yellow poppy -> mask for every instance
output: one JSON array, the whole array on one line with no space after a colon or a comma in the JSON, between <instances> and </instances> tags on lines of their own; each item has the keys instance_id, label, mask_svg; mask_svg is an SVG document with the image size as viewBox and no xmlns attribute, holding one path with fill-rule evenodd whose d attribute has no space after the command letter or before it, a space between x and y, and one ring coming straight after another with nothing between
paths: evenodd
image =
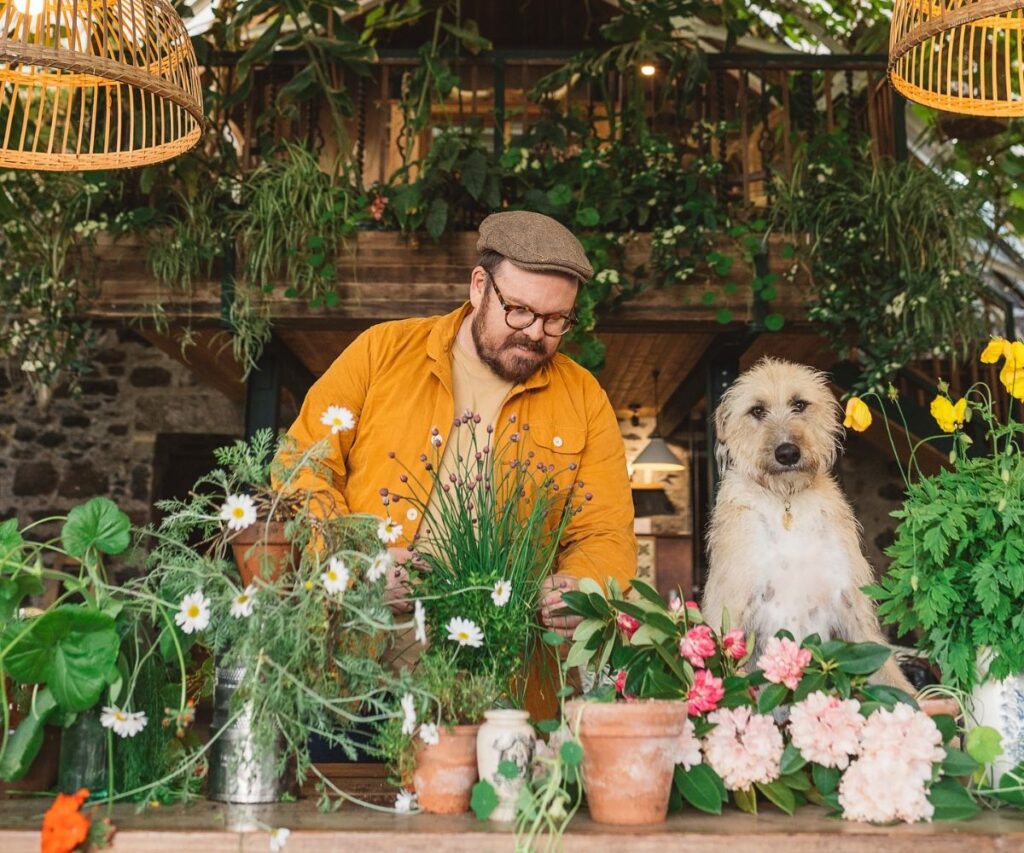
<instances>
[{"instance_id":1,"label":"yellow poppy","mask_svg":"<svg viewBox=\"0 0 1024 853\"><path fill-rule=\"evenodd\" d=\"M1024 401L1024 366L1018 366L1008 359L999 373L999 378L1006 389L1011 395L1019 400Z\"/></svg>"},{"instance_id":2,"label":"yellow poppy","mask_svg":"<svg viewBox=\"0 0 1024 853\"><path fill-rule=\"evenodd\" d=\"M854 396L849 399L846 406L845 418L843 423L844 427L851 428L856 431L862 432L868 429L872 422L872 415L867 405L858 397Z\"/></svg>"},{"instance_id":3,"label":"yellow poppy","mask_svg":"<svg viewBox=\"0 0 1024 853\"><path fill-rule=\"evenodd\" d=\"M991 339L982 352L980 357L981 363L991 364L995 364L999 358L1010 354L1010 348L1009 344L1005 339L996 337Z\"/></svg>"},{"instance_id":4,"label":"yellow poppy","mask_svg":"<svg viewBox=\"0 0 1024 853\"><path fill-rule=\"evenodd\" d=\"M967 402L965 398L961 398L954 404L946 397L939 395L931 402L930 411L940 428L945 432L951 433L963 425L966 411Z\"/></svg>"}]
</instances>

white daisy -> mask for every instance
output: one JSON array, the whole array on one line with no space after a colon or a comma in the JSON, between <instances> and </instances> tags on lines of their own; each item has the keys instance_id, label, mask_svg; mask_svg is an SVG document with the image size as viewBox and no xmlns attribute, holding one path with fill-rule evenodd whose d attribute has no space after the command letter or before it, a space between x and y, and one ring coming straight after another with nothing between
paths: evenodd
<instances>
[{"instance_id":1,"label":"white daisy","mask_svg":"<svg viewBox=\"0 0 1024 853\"><path fill-rule=\"evenodd\" d=\"M494 585L491 595L492 602L498 607L502 607L510 601L511 591L511 587L510 582L504 579L500 579Z\"/></svg>"},{"instance_id":2,"label":"white daisy","mask_svg":"<svg viewBox=\"0 0 1024 853\"><path fill-rule=\"evenodd\" d=\"M461 646L470 646L474 648L482 647L484 636L482 631L473 621L459 617L453 617L446 626L448 631L448 639L456 641Z\"/></svg>"},{"instance_id":3,"label":"white daisy","mask_svg":"<svg viewBox=\"0 0 1024 853\"><path fill-rule=\"evenodd\" d=\"M241 494L239 495L229 495L221 508L219 517L222 521L226 521L229 530L243 530L255 522L257 518L256 508L253 499L249 495Z\"/></svg>"},{"instance_id":4,"label":"white daisy","mask_svg":"<svg viewBox=\"0 0 1024 853\"><path fill-rule=\"evenodd\" d=\"M343 594L347 589L349 578L349 571L344 562L336 558L330 558L328 570L320 575L325 588L329 594Z\"/></svg>"},{"instance_id":5,"label":"white daisy","mask_svg":"<svg viewBox=\"0 0 1024 853\"><path fill-rule=\"evenodd\" d=\"M367 580L371 583L375 583L386 574L393 562L391 555L386 551L378 554L373 560L366 574Z\"/></svg>"},{"instance_id":6,"label":"white daisy","mask_svg":"<svg viewBox=\"0 0 1024 853\"><path fill-rule=\"evenodd\" d=\"M396 542L402 534L403 528L401 524L396 524L392 519L388 518L379 524L377 533L380 539L387 544L392 544Z\"/></svg>"},{"instance_id":7,"label":"white daisy","mask_svg":"<svg viewBox=\"0 0 1024 853\"><path fill-rule=\"evenodd\" d=\"M279 827L272 830L270 834L270 850L275 853L284 849L286 843L291 831L287 828Z\"/></svg>"},{"instance_id":8,"label":"white daisy","mask_svg":"<svg viewBox=\"0 0 1024 853\"><path fill-rule=\"evenodd\" d=\"M414 521L418 518L419 514L418 510L414 507L410 507L406 513L406 517L408 521Z\"/></svg>"},{"instance_id":9,"label":"white daisy","mask_svg":"<svg viewBox=\"0 0 1024 853\"><path fill-rule=\"evenodd\" d=\"M115 706L105 706L102 710L100 721L102 726L110 729L123 738L133 737L145 728L148 721L145 712L126 712Z\"/></svg>"},{"instance_id":10,"label":"white daisy","mask_svg":"<svg viewBox=\"0 0 1024 853\"><path fill-rule=\"evenodd\" d=\"M411 693L405 693L401 700L401 707L404 715L402 729L402 734L407 735L412 735L416 729L416 714L414 698Z\"/></svg>"},{"instance_id":11,"label":"white daisy","mask_svg":"<svg viewBox=\"0 0 1024 853\"><path fill-rule=\"evenodd\" d=\"M394 808L396 812L405 814L409 813L417 807L417 795L410 792L403 788L396 797Z\"/></svg>"},{"instance_id":12,"label":"white daisy","mask_svg":"<svg viewBox=\"0 0 1024 853\"><path fill-rule=\"evenodd\" d=\"M352 412L348 408L332 405L324 413L321 417L321 423L331 428L332 435L353 429L355 425L355 418Z\"/></svg>"},{"instance_id":13,"label":"white daisy","mask_svg":"<svg viewBox=\"0 0 1024 853\"><path fill-rule=\"evenodd\" d=\"M230 610L230 616L237 618L247 618L252 615L254 604L255 586L250 584L240 593L233 599Z\"/></svg>"},{"instance_id":14,"label":"white daisy","mask_svg":"<svg viewBox=\"0 0 1024 853\"><path fill-rule=\"evenodd\" d=\"M419 736L423 742L429 745L435 745L439 743L439 735L437 725L432 723L425 723L420 726Z\"/></svg>"},{"instance_id":15,"label":"white daisy","mask_svg":"<svg viewBox=\"0 0 1024 853\"><path fill-rule=\"evenodd\" d=\"M179 611L175 615L175 621L184 633L189 634L203 630L208 626L210 619L210 602L203 594L201 589L197 589L194 593L188 595L182 600Z\"/></svg>"},{"instance_id":16,"label":"white daisy","mask_svg":"<svg viewBox=\"0 0 1024 853\"><path fill-rule=\"evenodd\" d=\"M416 599L414 611L415 633L415 640L425 645L427 641L426 635L425 614L425 610L421 601Z\"/></svg>"}]
</instances>

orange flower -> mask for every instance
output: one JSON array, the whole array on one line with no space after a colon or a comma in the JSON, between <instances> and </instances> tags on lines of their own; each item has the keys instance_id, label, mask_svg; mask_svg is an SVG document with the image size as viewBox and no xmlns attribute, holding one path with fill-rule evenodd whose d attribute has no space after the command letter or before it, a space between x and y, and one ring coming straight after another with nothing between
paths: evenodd
<instances>
[{"instance_id":1,"label":"orange flower","mask_svg":"<svg viewBox=\"0 0 1024 853\"><path fill-rule=\"evenodd\" d=\"M58 794L53 804L44 816L41 837L41 853L69 853L85 841L89 835L90 820L80 812L80 808L89 795L88 789L83 788L73 795Z\"/></svg>"}]
</instances>

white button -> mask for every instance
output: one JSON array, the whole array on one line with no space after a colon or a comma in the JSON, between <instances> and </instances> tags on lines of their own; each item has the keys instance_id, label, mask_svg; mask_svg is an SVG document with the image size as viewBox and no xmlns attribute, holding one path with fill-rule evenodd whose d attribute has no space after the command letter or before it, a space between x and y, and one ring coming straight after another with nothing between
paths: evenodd
<instances>
[{"instance_id":1,"label":"white button","mask_svg":"<svg viewBox=\"0 0 1024 853\"><path fill-rule=\"evenodd\" d=\"M554 436L553 441L553 445L557 448L562 447L563 443L563 439L559 436Z\"/></svg>"}]
</instances>

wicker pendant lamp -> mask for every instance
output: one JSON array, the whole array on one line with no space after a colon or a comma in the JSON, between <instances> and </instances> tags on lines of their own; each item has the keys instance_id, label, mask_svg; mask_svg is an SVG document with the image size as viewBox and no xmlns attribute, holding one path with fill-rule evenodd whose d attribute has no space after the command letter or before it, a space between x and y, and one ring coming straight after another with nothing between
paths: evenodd
<instances>
[{"instance_id":1,"label":"wicker pendant lamp","mask_svg":"<svg viewBox=\"0 0 1024 853\"><path fill-rule=\"evenodd\" d=\"M0 166L40 170L69 171L141 166L171 158L191 148L200 138L203 117L202 99L196 59L184 24L167 0L0 0Z\"/></svg>"},{"instance_id":2,"label":"wicker pendant lamp","mask_svg":"<svg viewBox=\"0 0 1024 853\"><path fill-rule=\"evenodd\" d=\"M893 86L907 98L933 108L966 114L1006 117L1024 115L1024 0L895 0L893 8L888 71Z\"/></svg>"}]
</instances>

